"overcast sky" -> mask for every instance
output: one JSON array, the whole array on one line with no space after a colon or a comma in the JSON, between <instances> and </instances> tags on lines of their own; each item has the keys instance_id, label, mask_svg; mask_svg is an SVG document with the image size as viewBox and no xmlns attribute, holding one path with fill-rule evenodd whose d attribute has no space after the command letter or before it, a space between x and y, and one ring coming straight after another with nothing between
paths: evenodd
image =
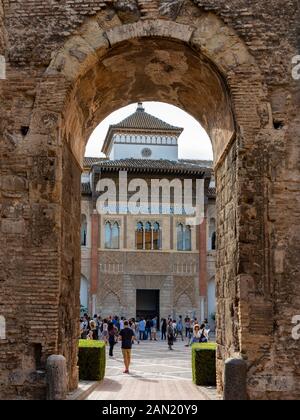
<instances>
[{"instance_id":1,"label":"overcast sky","mask_svg":"<svg viewBox=\"0 0 300 420\"><path fill-rule=\"evenodd\" d=\"M155 102L144 102L145 111L163 120L172 125L184 128L184 131L179 139L179 158L184 159L196 159L213 160L213 154L210 140L206 132L196 120L188 114L177 107L163 103ZM132 104L121 109L113 113L104 120L94 131L90 138L86 148L86 156L93 157L98 157L103 156L101 150L109 125L118 123L136 111L137 104Z\"/></svg>"}]
</instances>

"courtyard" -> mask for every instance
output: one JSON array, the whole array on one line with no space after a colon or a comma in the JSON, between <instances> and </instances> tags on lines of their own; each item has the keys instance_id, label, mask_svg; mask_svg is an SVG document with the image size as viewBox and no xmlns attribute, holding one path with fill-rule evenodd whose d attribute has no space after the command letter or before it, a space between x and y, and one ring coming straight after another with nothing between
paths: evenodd
<instances>
[{"instance_id":1,"label":"courtyard","mask_svg":"<svg viewBox=\"0 0 300 420\"><path fill-rule=\"evenodd\" d=\"M216 400L218 396L215 388L205 387L198 387L192 383L191 348L185 346L186 342L176 341L174 347L174 351L169 351L166 341L143 341L139 344L134 344L132 352L132 364L130 376L123 374L124 366L120 343L115 347L114 358L109 358L107 353L107 363L106 376L104 380L87 398L89 400L99 400L103 401L118 400L171 400L178 401L183 400L187 401Z\"/></svg>"}]
</instances>

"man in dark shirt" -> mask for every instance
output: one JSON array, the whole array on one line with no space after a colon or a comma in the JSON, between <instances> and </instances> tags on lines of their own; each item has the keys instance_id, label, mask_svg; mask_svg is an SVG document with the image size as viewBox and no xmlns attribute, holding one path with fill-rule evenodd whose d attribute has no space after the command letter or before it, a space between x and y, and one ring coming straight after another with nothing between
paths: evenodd
<instances>
[{"instance_id":1,"label":"man in dark shirt","mask_svg":"<svg viewBox=\"0 0 300 420\"><path fill-rule=\"evenodd\" d=\"M132 345L134 341L135 337L135 335L133 331L129 326L129 325L128 321L124 321L124 328L120 333L120 341L122 341L122 350L124 361L125 366L125 370L124 372L125 374L129 374L129 368L131 361L131 355Z\"/></svg>"}]
</instances>

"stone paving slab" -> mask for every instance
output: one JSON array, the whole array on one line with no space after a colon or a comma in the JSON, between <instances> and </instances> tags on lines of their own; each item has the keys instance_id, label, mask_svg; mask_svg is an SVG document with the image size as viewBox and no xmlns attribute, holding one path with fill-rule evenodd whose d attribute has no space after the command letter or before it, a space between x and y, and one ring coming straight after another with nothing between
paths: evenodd
<instances>
[{"instance_id":1,"label":"stone paving slab","mask_svg":"<svg viewBox=\"0 0 300 420\"><path fill-rule=\"evenodd\" d=\"M169 350L166 342L151 342L149 341L134 345L132 356L132 363L130 375L123 374L124 366L120 347L119 343L115 348L114 357L110 359L107 352L107 367L105 380L89 395L88 400L172 400L176 401L185 400L217 400L218 398L215 388L203 387L199 387L193 384L192 379L191 352L190 348L185 347L185 343L180 342L176 342L173 351Z\"/></svg>"}]
</instances>

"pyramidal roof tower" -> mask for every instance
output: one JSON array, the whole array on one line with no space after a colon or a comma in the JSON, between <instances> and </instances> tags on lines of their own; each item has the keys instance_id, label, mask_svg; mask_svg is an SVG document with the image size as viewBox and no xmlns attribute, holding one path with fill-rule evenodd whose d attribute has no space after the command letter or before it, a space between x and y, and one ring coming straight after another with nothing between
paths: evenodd
<instances>
[{"instance_id":1,"label":"pyramidal roof tower","mask_svg":"<svg viewBox=\"0 0 300 420\"><path fill-rule=\"evenodd\" d=\"M156 160L163 159L178 161L178 139L183 132L183 128L173 126L146 112L142 103L139 103L135 112L131 115L119 123L110 126L106 136L102 151L110 160L118 160L131 158L136 159L151 159Z\"/></svg>"}]
</instances>

